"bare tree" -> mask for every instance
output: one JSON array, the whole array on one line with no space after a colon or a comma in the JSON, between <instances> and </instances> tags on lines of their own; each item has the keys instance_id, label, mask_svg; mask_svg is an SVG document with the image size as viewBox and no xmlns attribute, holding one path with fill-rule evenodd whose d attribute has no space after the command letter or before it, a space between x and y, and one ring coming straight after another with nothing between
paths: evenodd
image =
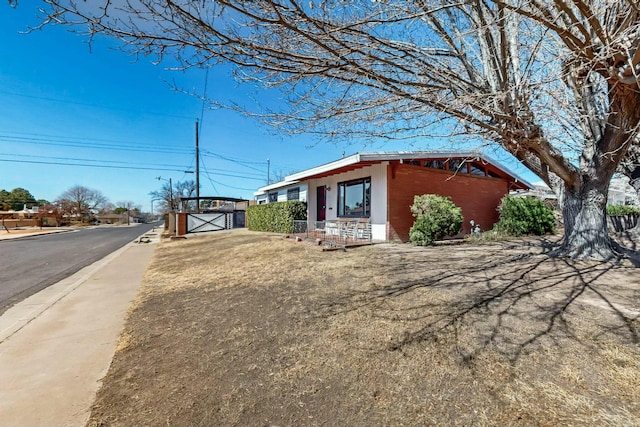
<instances>
[{"instance_id":1,"label":"bare tree","mask_svg":"<svg viewBox=\"0 0 640 427\"><path fill-rule=\"evenodd\" d=\"M168 181L161 186L163 187L159 190L152 191L148 194L155 200L160 202L157 206L157 211L169 212L174 209L173 201L174 201L172 184Z\"/></svg>"},{"instance_id":2,"label":"bare tree","mask_svg":"<svg viewBox=\"0 0 640 427\"><path fill-rule=\"evenodd\" d=\"M178 181L175 186L174 195L176 199L176 204L181 204L183 209L195 211L196 201L183 201L181 203L181 199L190 197L194 197L196 192L196 185L194 180L187 180L185 181Z\"/></svg>"},{"instance_id":3,"label":"bare tree","mask_svg":"<svg viewBox=\"0 0 640 427\"><path fill-rule=\"evenodd\" d=\"M107 198L99 191L76 185L65 191L58 199L55 203L64 211L69 215L71 215L81 220L92 213L108 202Z\"/></svg>"},{"instance_id":4,"label":"bare tree","mask_svg":"<svg viewBox=\"0 0 640 427\"><path fill-rule=\"evenodd\" d=\"M149 195L155 199L160 201L159 210L170 211L178 208L181 198L192 197L195 193L195 181L192 180L172 182L167 180L160 190L150 192Z\"/></svg>"},{"instance_id":5,"label":"bare tree","mask_svg":"<svg viewBox=\"0 0 640 427\"><path fill-rule=\"evenodd\" d=\"M289 133L310 132L332 138L411 139L436 135L489 142L504 148L556 190L561 197L565 227L562 253L571 257L605 259L614 255L607 231L604 211L610 179L628 148L640 122L638 75L640 31L640 5L637 0L417 0L413 1L269 0L243 1L132 0L77 2L69 0L45 0L49 7L44 11L43 24L64 24L86 29L89 38L101 33L121 39L123 48L138 55L156 55L159 62L168 54L185 67L207 67L223 61L235 64L237 79L283 90L288 102L281 110L252 112Z\"/></svg>"}]
</instances>

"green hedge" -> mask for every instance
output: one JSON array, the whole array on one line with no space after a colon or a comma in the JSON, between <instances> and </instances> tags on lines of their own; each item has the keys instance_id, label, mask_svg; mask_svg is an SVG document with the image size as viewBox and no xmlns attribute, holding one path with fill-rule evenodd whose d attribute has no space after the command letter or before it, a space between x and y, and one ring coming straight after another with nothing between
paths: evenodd
<instances>
[{"instance_id":1,"label":"green hedge","mask_svg":"<svg viewBox=\"0 0 640 427\"><path fill-rule=\"evenodd\" d=\"M607 215L612 216L637 215L640 215L640 211L637 207L625 205L608 205L606 208Z\"/></svg>"},{"instance_id":2,"label":"green hedge","mask_svg":"<svg viewBox=\"0 0 640 427\"><path fill-rule=\"evenodd\" d=\"M307 220L307 208L306 203L298 201L288 201L286 202L275 202L266 204L249 206L247 210L247 221L249 230L256 231L284 233L293 233L293 220Z\"/></svg>"},{"instance_id":3,"label":"green hedge","mask_svg":"<svg viewBox=\"0 0 640 427\"><path fill-rule=\"evenodd\" d=\"M555 218L553 212L545 203L538 199L533 197L519 197L506 195L502 200L498 210L500 214L499 222L495 224L494 231L514 236L533 235L542 235L555 232Z\"/></svg>"}]
</instances>

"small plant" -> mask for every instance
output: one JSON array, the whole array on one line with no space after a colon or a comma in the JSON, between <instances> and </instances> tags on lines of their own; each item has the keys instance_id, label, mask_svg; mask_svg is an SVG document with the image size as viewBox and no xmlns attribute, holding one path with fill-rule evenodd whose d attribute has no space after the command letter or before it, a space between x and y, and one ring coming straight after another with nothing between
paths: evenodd
<instances>
[{"instance_id":1,"label":"small plant","mask_svg":"<svg viewBox=\"0 0 640 427\"><path fill-rule=\"evenodd\" d=\"M607 215L612 216L638 215L640 215L640 210L638 207L625 205L607 205L606 210Z\"/></svg>"},{"instance_id":2,"label":"small plant","mask_svg":"<svg viewBox=\"0 0 640 427\"><path fill-rule=\"evenodd\" d=\"M448 235L452 236L460 232L462 226L463 216L460 208L456 206L449 198L437 195L429 194L419 196L415 196L411 211L416 220L410 230L409 237L410 241L414 244L423 246L432 244L434 240L441 238Z\"/></svg>"},{"instance_id":3,"label":"small plant","mask_svg":"<svg viewBox=\"0 0 640 427\"><path fill-rule=\"evenodd\" d=\"M541 235L555 232L555 218L551 209L545 205L543 201L533 197L524 197L504 196L498 209L500 213L500 217L499 221L494 228L497 232L514 236L533 235Z\"/></svg>"}]
</instances>

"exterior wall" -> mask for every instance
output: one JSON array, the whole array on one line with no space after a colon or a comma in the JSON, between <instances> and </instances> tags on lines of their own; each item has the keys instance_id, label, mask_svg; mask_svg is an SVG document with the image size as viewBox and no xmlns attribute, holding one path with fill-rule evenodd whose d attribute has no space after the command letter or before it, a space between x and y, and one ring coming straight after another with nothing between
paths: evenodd
<instances>
[{"instance_id":1,"label":"exterior wall","mask_svg":"<svg viewBox=\"0 0 640 427\"><path fill-rule=\"evenodd\" d=\"M370 219L373 240L386 240L387 206L386 208L387 190L387 175L386 170L388 162L383 163L365 167L349 172L338 174L323 178L310 180L306 182L308 187L308 220L312 222L316 221L317 211L316 188L320 186L326 186L331 189L326 192L326 220L338 220L338 183L361 178L371 177L371 212Z\"/></svg>"},{"instance_id":2,"label":"exterior wall","mask_svg":"<svg viewBox=\"0 0 640 427\"><path fill-rule=\"evenodd\" d=\"M176 232L174 233L178 236L183 236L187 234L187 213L179 213L173 214L173 213L170 215L175 215L175 220L173 221L177 221L177 226L174 225L174 230L170 229L171 232Z\"/></svg>"},{"instance_id":3,"label":"exterior wall","mask_svg":"<svg viewBox=\"0 0 640 427\"><path fill-rule=\"evenodd\" d=\"M1 229L3 224L6 228L27 227L32 227L39 226L40 224L38 219L29 219L21 218L19 219L3 219L0 223L0 227Z\"/></svg>"},{"instance_id":4,"label":"exterior wall","mask_svg":"<svg viewBox=\"0 0 640 427\"><path fill-rule=\"evenodd\" d=\"M278 196L276 201L281 202L287 201L287 190L294 188L299 188L299 192L298 201L307 202L307 184L300 183L286 187L264 192L266 193L255 197L256 203L258 204L269 203L269 194L277 192Z\"/></svg>"},{"instance_id":5,"label":"exterior wall","mask_svg":"<svg viewBox=\"0 0 640 427\"><path fill-rule=\"evenodd\" d=\"M454 175L450 172L393 162L387 167L388 199L388 227L387 240L393 241L398 240L405 242L409 240L409 230L415 219L409 211L415 195L430 194L436 194L450 197L455 205L462 209L463 218L463 234L470 233L470 220L474 220L484 230L491 229L494 223L498 221L499 216L496 209L504 195L508 194L508 185L507 180L462 174Z\"/></svg>"}]
</instances>

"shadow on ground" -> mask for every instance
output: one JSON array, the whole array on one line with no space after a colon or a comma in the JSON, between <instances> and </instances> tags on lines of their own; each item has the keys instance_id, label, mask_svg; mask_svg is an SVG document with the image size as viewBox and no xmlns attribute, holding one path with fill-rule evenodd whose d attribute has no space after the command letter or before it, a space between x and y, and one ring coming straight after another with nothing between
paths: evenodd
<instances>
[{"instance_id":1,"label":"shadow on ground","mask_svg":"<svg viewBox=\"0 0 640 427\"><path fill-rule=\"evenodd\" d=\"M458 255L448 259L441 259L437 250L413 248L404 246L391 247L384 257L373 261L389 265L384 275L390 280L383 284L374 284L365 290L360 289L346 292L324 301L323 315L332 315L369 307L376 316L406 324L404 332L389 343L388 350L401 351L410 344L427 340L438 340L445 334L454 334L460 361L467 363L489 347L514 362L524 353L541 343L559 346L567 339L586 345L603 336L616 336L618 342L640 344L640 275L630 259L607 263L579 262L547 255L554 249L553 242L542 240L459 248ZM634 252L627 250L628 255L638 256Z\"/></svg>"}]
</instances>

